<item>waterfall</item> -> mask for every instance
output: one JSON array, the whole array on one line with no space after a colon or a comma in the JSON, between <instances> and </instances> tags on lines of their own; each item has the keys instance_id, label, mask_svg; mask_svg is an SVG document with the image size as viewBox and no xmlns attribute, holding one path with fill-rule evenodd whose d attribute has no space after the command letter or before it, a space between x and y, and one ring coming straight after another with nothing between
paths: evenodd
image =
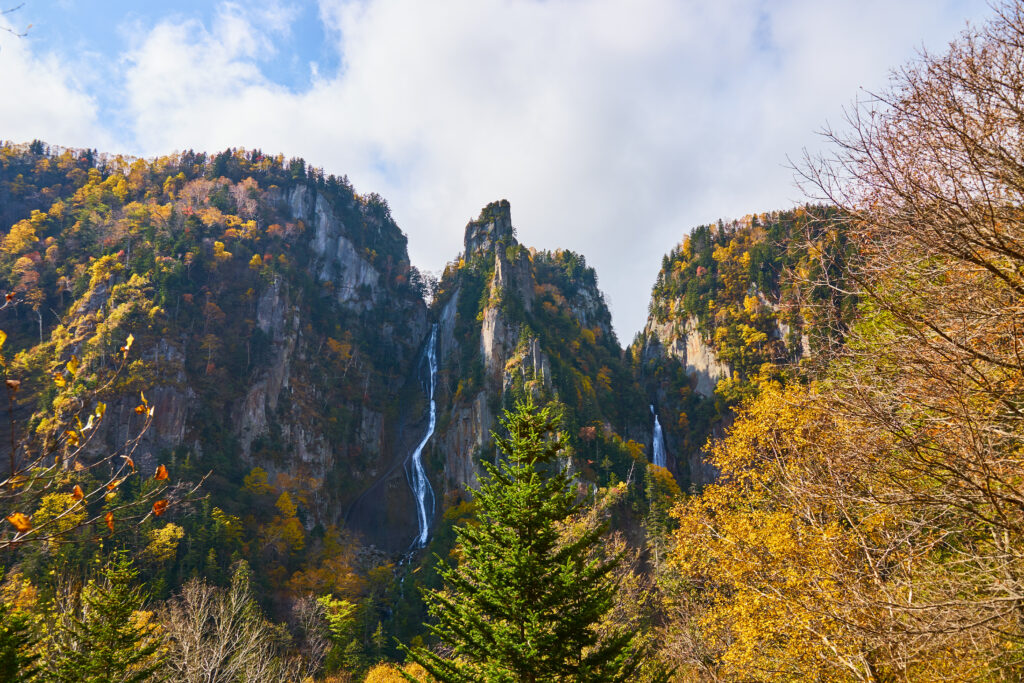
<instances>
[{"instance_id":1,"label":"waterfall","mask_svg":"<svg viewBox=\"0 0 1024 683\"><path fill-rule=\"evenodd\" d=\"M429 537L430 522L434 512L434 494L422 463L422 452L434 432L436 423L436 406L434 397L437 367L436 349L437 327L436 322L432 327L427 353L429 372L428 397L429 401L429 424L425 435L410 457L411 466L408 470L409 482L416 500L416 508L418 527L418 534L413 544L413 548L421 548L425 546Z\"/></svg>"},{"instance_id":2,"label":"waterfall","mask_svg":"<svg viewBox=\"0 0 1024 683\"><path fill-rule=\"evenodd\" d=\"M650 405L650 410L654 418L654 429L652 453L653 455L653 464L663 467L667 467L666 453L665 449L663 431L653 405Z\"/></svg>"}]
</instances>

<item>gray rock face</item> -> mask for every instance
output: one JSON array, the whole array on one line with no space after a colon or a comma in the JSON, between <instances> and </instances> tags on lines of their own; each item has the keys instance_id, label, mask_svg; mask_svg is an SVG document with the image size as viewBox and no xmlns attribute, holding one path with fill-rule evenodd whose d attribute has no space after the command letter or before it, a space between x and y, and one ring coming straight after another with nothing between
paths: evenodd
<instances>
[{"instance_id":1,"label":"gray rock face","mask_svg":"<svg viewBox=\"0 0 1024 683\"><path fill-rule=\"evenodd\" d=\"M539 339L532 337L524 344L519 344L511 358L506 362L504 377L503 391L508 391L518 375L527 386L532 382L537 382L548 390L552 390L552 382L550 362L547 355L542 351Z\"/></svg>"},{"instance_id":2,"label":"gray rock face","mask_svg":"<svg viewBox=\"0 0 1024 683\"><path fill-rule=\"evenodd\" d=\"M511 220L509 203L505 200L487 205L479 218L466 226L464 252L467 258L480 255L493 259L494 271L487 287L488 303L482 312L478 351L484 367L484 389L471 397L464 397L451 406L447 425L440 430L439 441L446 454L445 483L449 490L470 490L476 486L478 455L490 447L495 417L490 407L511 385L513 377L522 374L524 381L541 381L551 387L550 362L535 338L522 344L520 323L508 318L507 307L512 298L527 312L533 311L535 281L530 253L516 242ZM458 350L454 332L460 290L456 291L439 314L440 354L441 360L455 356Z\"/></svg>"},{"instance_id":3,"label":"gray rock face","mask_svg":"<svg viewBox=\"0 0 1024 683\"><path fill-rule=\"evenodd\" d=\"M596 326L606 335L610 335L613 330L604 315L605 303L599 292L582 286L573 296L569 303L571 309L583 327L591 328Z\"/></svg>"},{"instance_id":4,"label":"gray rock face","mask_svg":"<svg viewBox=\"0 0 1024 683\"><path fill-rule=\"evenodd\" d=\"M466 227L464 239L465 253L467 257L479 251L491 251L499 241L510 239L514 242L514 231L511 220L510 211L510 204L506 199L488 205L482 212L478 220L469 222Z\"/></svg>"},{"instance_id":5,"label":"gray rock face","mask_svg":"<svg viewBox=\"0 0 1024 683\"><path fill-rule=\"evenodd\" d=\"M277 411L279 398L288 385L293 356L297 340L298 317L294 312L279 280L275 280L257 303L257 323L260 329L267 334L271 341L273 352L270 362L263 368L258 378L250 384L245 395L236 409L233 421L243 457L251 463L251 447L255 440L268 434L270 422Z\"/></svg>"},{"instance_id":6,"label":"gray rock face","mask_svg":"<svg viewBox=\"0 0 1024 683\"><path fill-rule=\"evenodd\" d=\"M476 461L477 455L489 445L494 417L489 408L486 392L480 392L471 400L452 407L449 424L439 439L446 456L444 478L448 490L457 490L470 491L476 488L478 472Z\"/></svg>"},{"instance_id":7,"label":"gray rock face","mask_svg":"<svg viewBox=\"0 0 1024 683\"><path fill-rule=\"evenodd\" d=\"M731 377L731 370L728 365L719 360L713 348L705 342L698 328L698 321L692 315L681 328L672 322L658 323L652 319L648 321L645 334L649 341L644 355L655 354L677 359L685 366L687 372L695 381L695 391L703 397L712 397L719 381Z\"/></svg>"},{"instance_id":8,"label":"gray rock face","mask_svg":"<svg viewBox=\"0 0 1024 683\"><path fill-rule=\"evenodd\" d=\"M369 310L378 301L381 288L380 274L358 251L346 234L345 227L333 211L325 198L304 184L294 188L289 195L287 203L292 216L312 227L313 235L311 245L318 256L315 266L318 279L323 282L332 282L339 302L349 307L361 310Z\"/></svg>"},{"instance_id":9,"label":"gray rock face","mask_svg":"<svg viewBox=\"0 0 1024 683\"><path fill-rule=\"evenodd\" d=\"M454 335L455 331L456 316L460 292L457 288L456 290L442 309L439 318L439 341L438 356L442 363L458 350Z\"/></svg>"}]
</instances>

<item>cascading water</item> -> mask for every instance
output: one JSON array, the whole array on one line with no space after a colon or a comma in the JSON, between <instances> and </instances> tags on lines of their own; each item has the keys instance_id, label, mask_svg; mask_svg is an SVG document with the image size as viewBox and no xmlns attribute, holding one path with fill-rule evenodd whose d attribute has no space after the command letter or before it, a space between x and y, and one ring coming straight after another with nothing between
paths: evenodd
<instances>
[{"instance_id":1,"label":"cascading water","mask_svg":"<svg viewBox=\"0 0 1024 683\"><path fill-rule=\"evenodd\" d=\"M663 467L667 467L666 453L665 449L663 431L653 405L650 405L650 410L654 418L654 431L652 453L653 451L653 464Z\"/></svg>"},{"instance_id":2,"label":"cascading water","mask_svg":"<svg viewBox=\"0 0 1024 683\"><path fill-rule=\"evenodd\" d=\"M436 348L437 324L433 324L427 354L429 373L428 395L429 401L429 422L427 432L410 457L407 471L409 482L416 500L416 508L418 527L418 534L413 544L413 548L421 548L425 546L429 537L430 524L434 509L434 494L422 462L422 451L434 433L436 422L436 407L434 395L437 367Z\"/></svg>"}]
</instances>

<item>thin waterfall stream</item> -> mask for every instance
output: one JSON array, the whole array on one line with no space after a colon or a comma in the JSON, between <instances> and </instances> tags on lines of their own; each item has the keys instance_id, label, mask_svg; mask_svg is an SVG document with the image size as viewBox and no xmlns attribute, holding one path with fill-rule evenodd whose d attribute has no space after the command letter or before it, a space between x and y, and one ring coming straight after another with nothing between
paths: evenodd
<instances>
[{"instance_id":1,"label":"thin waterfall stream","mask_svg":"<svg viewBox=\"0 0 1024 683\"><path fill-rule=\"evenodd\" d=\"M416 501L416 510L418 526L418 533L413 543L413 549L424 548L429 538L430 524L434 511L434 493L422 463L422 452L434 432L436 424L435 382L438 367L436 354L437 324L433 324L427 352L429 371L428 396L429 400L429 421L426 433L415 449L408 461L409 466L407 470L408 480Z\"/></svg>"},{"instance_id":2,"label":"thin waterfall stream","mask_svg":"<svg viewBox=\"0 0 1024 683\"><path fill-rule=\"evenodd\" d=\"M666 467L667 463L663 431L657 414L652 403L650 410L654 418L654 429L652 450L653 460L653 464L657 465L661 467Z\"/></svg>"}]
</instances>

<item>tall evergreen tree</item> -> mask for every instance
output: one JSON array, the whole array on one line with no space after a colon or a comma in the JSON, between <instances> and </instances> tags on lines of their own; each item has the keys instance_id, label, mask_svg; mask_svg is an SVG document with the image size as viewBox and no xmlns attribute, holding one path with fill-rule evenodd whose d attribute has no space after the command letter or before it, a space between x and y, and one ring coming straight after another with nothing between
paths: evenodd
<instances>
[{"instance_id":1,"label":"tall evergreen tree","mask_svg":"<svg viewBox=\"0 0 1024 683\"><path fill-rule=\"evenodd\" d=\"M430 630L451 649L449 658L421 647L406 653L438 680L448 682L625 681L638 669L641 656L632 634L621 630L602 636L596 627L613 607L617 586L613 573L618 561L603 559L594 551L605 530L602 526L568 534L566 524L583 508L574 479L558 462L565 446L558 429L560 420L550 405L539 410L528 400L506 415L502 425L508 436L495 435L496 444L509 458L496 466L485 463L486 472L476 496L478 521L457 529L456 555L461 559L456 568L442 563L443 590L428 592L425 598L434 623Z\"/></svg>"},{"instance_id":2,"label":"tall evergreen tree","mask_svg":"<svg viewBox=\"0 0 1024 683\"><path fill-rule=\"evenodd\" d=\"M124 552L114 554L103 568L99 580L91 580L81 592L81 607L76 612L68 615L60 626L47 661L47 679L64 683L145 683L163 679L159 674L163 667L160 638L152 632L153 628L142 611L145 604L145 595L137 583L138 572Z\"/></svg>"},{"instance_id":3,"label":"tall evergreen tree","mask_svg":"<svg viewBox=\"0 0 1024 683\"><path fill-rule=\"evenodd\" d=\"M12 609L0 600L0 681L7 683L25 683L38 680L38 656L34 647L37 639L28 616Z\"/></svg>"}]
</instances>

